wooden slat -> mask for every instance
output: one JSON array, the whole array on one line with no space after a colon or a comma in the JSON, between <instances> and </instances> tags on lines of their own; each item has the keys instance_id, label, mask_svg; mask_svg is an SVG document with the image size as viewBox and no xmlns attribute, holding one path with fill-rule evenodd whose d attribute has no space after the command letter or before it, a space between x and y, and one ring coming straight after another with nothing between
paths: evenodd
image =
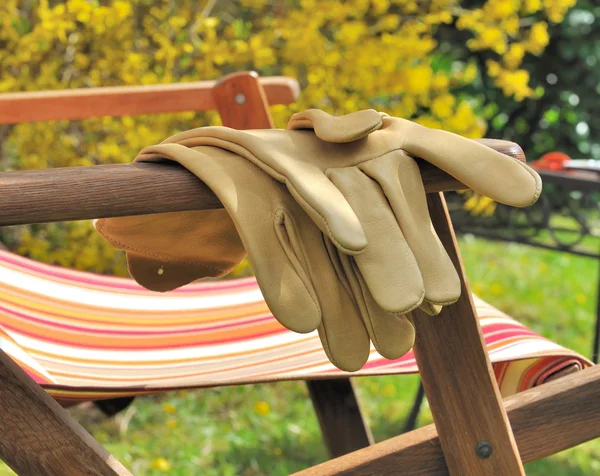
<instances>
[{"instance_id":1,"label":"wooden slat","mask_svg":"<svg viewBox=\"0 0 600 476\"><path fill-rule=\"evenodd\" d=\"M216 84L212 90L213 99L216 108L219 112L223 125L239 130L252 129L273 129L274 125L268 108L269 104L267 94L256 76L248 73L236 73L226 76Z\"/></svg>"},{"instance_id":2,"label":"wooden slat","mask_svg":"<svg viewBox=\"0 0 600 476\"><path fill-rule=\"evenodd\" d=\"M368 446L374 443L370 430L363 417L352 382L348 377L341 379L333 379L311 380L306 382L309 392L322 432L323 439L331 457L337 457Z\"/></svg>"},{"instance_id":3,"label":"wooden slat","mask_svg":"<svg viewBox=\"0 0 600 476\"><path fill-rule=\"evenodd\" d=\"M211 190L186 169L174 163L159 164L127 164L56 168L44 170L4 172L0 173L0 226L88 219L169 212L220 208L221 204ZM429 163L418 160L426 190L430 192L464 189L465 186ZM513 156L516 144L510 142L500 141L487 144L502 152Z\"/></svg>"},{"instance_id":4,"label":"wooden slat","mask_svg":"<svg viewBox=\"0 0 600 476\"><path fill-rule=\"evenodd\" d=\"M36 121L61 120L74 120L102 116L114 116L166 113L189 111L205 111L215 109L216 105L213 100L212 89L218 81L201 81L197 82L140 86L108 87L88 88L54 91L26 92L0 94L0 124L11 124ZM289 104L295 101L299 94L299 85L295 79L284 77L259 78L269 104Z\"/></svg>"},{"instance_id":5,"label":"wooden slat","mask_svg":"<svg viewBox=\"0 0 600 476\"><path fill-rule=\"evenodd\" d=\"M0 349L0 400L1 404L0 419L0 458L18 474L30 476L45 475L102 476L131 475L128 471L90 435L10 358Z\"/></svg>"},{"instance_id":6,"label":"wooden slat","mask_svg":"<svg viewBox=\"0 0 600 476\"><path fill-rule=\"evenodd\" d=\"M537 460L600 437L600 366L595 366L506 398L504 402L523 462L527 463ZM435 425L429 426L395 437L297 473L303 476L344 474L360 476L392 474L417 475L449 475ZM469 405L476 397L468 399L465 405Z\"/></svg>"},{"instance_id":7,"label":"wooden slat","mask_svg":"<svg viewBox=\"0 0 600 476\"><path fill-rule=\"evenodd\" d=\"M459 275L461 282L461 296L455 304L445 306L439 315L432 317L418 309L413 313L416 335L414 350L422 381L437 429L447 464L451 474L465 476L493 475L502 476L515 476L524 473L522 465L489 358L466 278L448 211L442 194L430 194L427 199L432 222ZM492 446L491 456L483 457L477 453L476 448L484 443Z\"/></svg>"}]
</instances>

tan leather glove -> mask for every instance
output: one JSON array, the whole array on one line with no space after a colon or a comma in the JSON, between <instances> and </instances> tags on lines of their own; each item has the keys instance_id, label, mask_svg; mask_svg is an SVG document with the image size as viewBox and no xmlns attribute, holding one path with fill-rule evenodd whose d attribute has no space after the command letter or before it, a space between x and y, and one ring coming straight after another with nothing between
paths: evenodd
<instances>
[{"instance_id":1,"label":"tan leather glove","mask_svg":"<svg viewBox=\"0 0 600 476\"><path fill-rule=\"evenodd\" d=\"M364 283L378 304L388 312L405 314L418 306L433 314L439 311L439 306L455 302L460 295L460 284L456 273L429 220L424 190L416 162L406 152L427 160L479 193L509 205L526 206L535 202L541 191L541 181L537 173L525 164L476 142L447 132L426 128L410 121L390 117L372 110L366 110L336 118L317 109L294 115L290 120L289 129L311 128L315 131L267 130L239 131L223 127L209 127L190 130L167 139L164 143L177 143L190 147L210 145L231 151L249 160L278 181L285 183L290 193L342 254L353 256L361 288Z\"/></svg>"},{"instance_id":2,"label":"tan leather glove","mask_svg":"<svg viewBox=\"0 0 600 476\"><path fill-rule=\"evenodd\" d=\"M445 145L430 144L419 153L469 186L504 203L523 206L533 202L539 194L539 177L526 166L472 141L367 110L337 119L316 110L293 116L290 128L314 128L316 132L271 130L240 132L225 128L202 128L176 135L161 145L145 149L136 160L157 160L162 156L178 161L195 173L215 191L233 218L251 260L264 296L274 315L289 329L307 333L318 325L324 347L333 363L344 370L358 370L367 358L369 336L382 356L395 359L410 349L414 335L412 326L402 314L420 305L434 314L440 305L457 300L460 290L457 276L430 223L418 166L401 148L425 147L420 141L431 141L431 135L441 134ZM112 220L98 222L99 232L123 249L130 249L128 257L132 275L146 287L140 275L156 272L150 281L168 281L169 268L153 254L144 253L145 243L130 244L127 226L116 229L109 226ZM145 237L167 246L172 230L157 233ZM485 164L483 177L464 168L478 168L479 160ZM198 267L197 278L214 275L208 269ZM150 265L137 273L141 255ZM406 139L407 134L421 135L416 145ZM166 290L178 280L164 286L155 285L154 289ZM228 263L229 251L217 263ZM201 145L215 145L222 149L205 148ZM198 236L211 233L206 228ZM193 280L193 271L185 279ZM221 231L228 237L233 232Z\"/></svg>"},{"instance_id":3,"label":"tan leather glove","mask_svg":"<svg viewBox=\"0 0 600 476\"><path fill-rule=\"evenodd\" d=\"M151 161L167 158L178 162L201 178L217 195L230 215L218 217L218 224L212 212L187 212L96 220L96 227L99 233L117 247L126 251L131 275L142 285L152 290L167 291L199 278L224 274L239 256L238 233L247 251L264 298L275 317L287 328L302 333L318 329L323 346L331 362L342 370L353 371L360 369L368 358L370 350L370 335L381 355L391 359L398 358L410 350L414 340L413 326L405 316L390 314L372 302L370 314L364 311L364 304L355 301L351 282L345 277L344 266L351 266L302 209L284 185L241 156L213 147L186 147L179 144L169 143L146 148L136 160ZM209 252L202 251L206 244ZM205 221L202 213L208 213Z\"/></svg>"}]
</instances>

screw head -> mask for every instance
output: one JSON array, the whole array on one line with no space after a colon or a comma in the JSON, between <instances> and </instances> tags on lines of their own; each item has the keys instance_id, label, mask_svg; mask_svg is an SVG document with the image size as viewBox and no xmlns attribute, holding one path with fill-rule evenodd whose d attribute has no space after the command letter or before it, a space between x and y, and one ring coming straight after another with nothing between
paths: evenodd
<instances>
[{"instance_id":1,"label":"screw head","mask_svg":"<svg viewBox=\"0 0 600 476\"><path fill-rule=\"evenodd\" d=\"M244 94L240 93L239 93L235 95L234 100L238 105L242 105L246 102L246 98Z\"/></svg>"},{"instance_id":2,"label":"screw head","mask_svg":"<svg viewBox=\"0 0 600 476\"><path fill-rule=\"evenodd\" d=\"M476 448L476 452L477 454L480 458L485 459L489 458L492 454L492 445L486 441L482 441L477 444Z\"/></svg>"}]
</instances>

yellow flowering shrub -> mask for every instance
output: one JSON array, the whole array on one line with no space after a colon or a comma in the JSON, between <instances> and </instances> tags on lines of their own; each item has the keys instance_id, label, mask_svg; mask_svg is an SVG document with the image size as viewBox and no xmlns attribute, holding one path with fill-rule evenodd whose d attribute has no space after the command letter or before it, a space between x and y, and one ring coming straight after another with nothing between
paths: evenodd
<instances>
[{"instance_id":1,"label":"yellow flowering shrub","mask_svg":"<svg viewBox=\"0 0 600 476\"><path fill-rule=\"evenodd\" d=\"M3 0L0 5L0 92L4 92L180 82L218 78L233 71L256 70L262 75L285 75L299 79L302 89L300 99L292 105L271 107L277 125L282 127L291 113L313 106L338 114L364 108L376 108L394 115L413 119L432 127L442 127L468 137L480 137L487 131L478 102L464 93L465 87L487 74L506 95L520 100L532 94L527 72L520 67L525 54L540 54L548 42L548 22L560 22L574 0L486 0L480 8L464 8L459 0L364 0L226 1L222 2L182 0L39 0L35 1ZM217 113L207 112L33 123L0 128L0 168L7 170L129 162L142 147L157 142L178 131L202 125L219 124ZM11 249L40 260L91 271L126 274L122 256L97 236L89 221L63 224L41 225L5 229L0 237ZM493 54L482 71L474 61L454 61L438 35L445 30L469 35L468 48Z\"/></svg>"},{"instance_id":2,"label":"yellow flowering shrub","mask_svg":"<svg viewBox=\"0 0 600 476\"><path fill-rule=\"evenodd\" d=\"M500 57L500 61L488 60L488 75L494 78L494 84L501 89L506 96L511 96L520 101L532 95L533 91L529 86L529 75L524 69L520 69L525 53L537 55L541 54L549 42L548 25L547 21L554 23L561 22L568 10L576 4L576 0L488 0L482 7L463 12L458 18L457 28L473 32L473 38L468 40L467 45L472 51L491 50Z\"/></svg>"}]
</instances>

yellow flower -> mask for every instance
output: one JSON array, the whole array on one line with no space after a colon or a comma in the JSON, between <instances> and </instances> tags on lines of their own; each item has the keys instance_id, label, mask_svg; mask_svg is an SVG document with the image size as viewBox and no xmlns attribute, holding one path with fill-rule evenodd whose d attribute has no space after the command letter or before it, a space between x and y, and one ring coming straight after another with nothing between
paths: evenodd
<instances>
[{"instance_id":1,"label":"yellow flower","mask_svg":"<svg viewBox=\"0 0 600 476\"><path fill-rule=\"evenodd\" d=\"M540 0L524 0L523 4L525 13L528 14L534 13L538 11L542 8L542 1Z\"/></svg>"},{"instance_id":2,"label":"yellow flower","mask_svg":"<svg viewBox=\"0 0 600 476\"><path fill-rule=\"evenodd\" d=\"M433 76L433 72L431 68L425 65L421 65L411 69L406 72L405 85L407 92L411 94L417 95L426 93L430 88Z\"/></svg>"},{"instance_id":3,"label":"yellow flower","mask_svg":"<svg viewBox=\"0 0 600 476\"><path fill-rule=\"evenodd\" d=\"M575 295L575 299L578 304L585 304L587 301L587 296L581 293L579 293Z\"/></svg>"},{"instance_id":4,"label":"yellow flower","mask_svg":"<svg viewBox=\"0 0 600 476\"><path fill-rule=\"evenodd\" d=\"M171 429L173 429L177 427L178 425L177 421L173 419L169 419L167 422L167 427Z\"/></svg>"},{"instance_id":5,"label":"yellow flower","mask_svg":"<svg viewBox=\"0 0 600 476\"><path fill-rule=\"evenodd\" d=\"M155 458L152 462L152 468L156 470L161 471L167 472L171 470L171 465L169 461L163 457Z\"/></svg>"},{"instance_id":6,"label":"yellow flower","mask_svg":"<svg viewBox=\"0 0 600 476\"><path fill-rule=\"evenodd\" d=\"M373 10L373 14L376 15L380 15L388 11L390 4L389 0L371 0L371 2Z\"/></svg>"},{"instance_id":7,"label":"yellow flower","mask_svg":"<svg viewBox=\"0 0 600 476\"><path fill-rule=\"evenodd\" d=\"M471 289L474 294L478 295L482 293L484 291L485 287L480 283L475 283L471 285Z\"/></svg>"},{"instance_id":8,"label":"yellow flower","mask_svg":"<svg viewBox=\"0 0 600 476\"><path fill-rule=\"evenodd\" d=\"M530 52L537 55L541 54L549 42L548 25L544 22L539 22L532 25L528 40L525 44L526 49Z\"/></svg>"},{"instance_id":9,"label":"yellow flower","mask_svg":"<svg viewBox=\"0 0 600 476\"><path fill-rule=\"evenodd\" d=\"M515 43L510 46L508 51L503 58L504 63L508 68L513 69L518 67L521 63L523 59L525 52L525 48L523 44L519 43Z\"/></svg>"},{"instance_id":10,"label":"yellow flower","mask_svg":"<svg viewBox=\"0 0 600 476\"><path fill-rule=\"evenodd\" d=\"M339 30L335 34L337 40L342 43L352 44L356 43L368 33L367 28L365 24L361 22L356 21L354 22L348 22L343 24Z\"/></svg>"},{"instance_id":11,"label":"yellow flower","mask_svg":"<svg viewBox=\"0 0 600 476\"><path fill-rule=\"evenodd\" d=\"M476 79L478 71L477 66L473 63L469 63L463 72L462 80L466 83L471 83Z\"/></svg>"},{"instance_id":12,"label":"yellow flower","mask_svg":"<svg viewBox=\"0 0 600 476\"><path fill-rule=\"evenodd\" d=\"M548 17L552 22L557 23L563 20L565 15L569 8L573 7L576 3L576 0L544 0L544 7L546 11Z\"/></svg>"},{"instance_id":13,"label":"yellow flower","mask_svg":"<svg viewBox=\"0 0 600 476\"><path fill-rule=\"evenodd\" d=\"M256 414L260 416L265 416L269 414L270 412L270 407L268 403L264 401L260 401L255 403L254 409Z\"/></svg>"},{"instance_id":14,"label":"yellow flower","mask_svg":"<svg viewBox=\"0 0 600 476\"><path fill-rule=\"evenodd\" d=\"M520 101L534 93L533 91L529 86L529 74L527 70L505 71L507 70L501 72L495 82L497 86L501 87L506 96L514 96L515 100Z\"/></svg>"},{"instance_id":15,"label":"yellow flower","mask_svg":"<svg viewBox=\"0 0 600 476\"><path fill-rule=\"evenodd\" d=\"M494 18L504 18L516 13L520 5L520 1L510 0L490 0L486 3L484 9L486 13L490 16Z\"/></svg>"},{"instance_id":16,"label":"yellow flower","mask_svg":"<svg viewBox=\"0 0 600 476\"><path fill-rule=\"evenodd\" d=\"M176 411L176 407L171 403L164 403L162 407L165 412L170 414L174 414Z\"/></svg>"},{"instance_id":17,"label":"yellow flower","mask_svg":"<svg viewBox=\"0 0 600 476\"><path fill-rule=\"evenodd\" d=\"M501 284L497 283L493 283L489 288L491 294L498 296L504 294L505 290L505 289Z\"/></svg>"},{"instance_id":18,"label":"yellow flower","mask_svg":"<svg viewBox=\"0 0 600 476\"><path fill-rule=\"evenodd\" d=\"M391 384L386 384L382 389L382 395L386 397L390 397L394 395L396 392L396 388L395 386Z\"/></svg>"},{"instance_id":19,"label":"yellow flower","mask_svg":"<svg viewBox=\"0 0 600 476\"><path fill-rule=\"evenodd\" d=\"M446 118L450 116L453 112L454 105L456 101L455 97L450 94L445 94L435 98L432 102L431 106L431 110L434 115L440 118Z\"/></svg>"},{"instance_id":20,"label":"yellow flower","mask_svg":"<svg viewBox=\"0 0 600 476\"><path fill-rule=\"evenodd\" d=\"M487 60L486 64L487 68L487 74L492 78L496 77L501 73L502 69L499 63L493 60Z\"/></svg>"},{"instance_id":21,"label":"yellow flower","mask_svg":"<svg viewBox=\"0 0 600 476\"><path fill-rule=\"evenodd\" d=\"M432 81L432 89L437 90L435 91L445 90L449 87L450 81L449 77L445 74L437 73L434 77Z\"/></svg>"},{"instance_id":22,"label":"yellow flower","mask_svg":"<svg viewBox=\"0 0 600 476\"><path fill-rule=\"evenodd\" d=\"M499 28L495 27L490 27L485 29L484 29L480 36L480 43L482 48L488 48L500 54L504 53L506 50L506 37L504 31Z\"/></svg>"}]
</instances>

